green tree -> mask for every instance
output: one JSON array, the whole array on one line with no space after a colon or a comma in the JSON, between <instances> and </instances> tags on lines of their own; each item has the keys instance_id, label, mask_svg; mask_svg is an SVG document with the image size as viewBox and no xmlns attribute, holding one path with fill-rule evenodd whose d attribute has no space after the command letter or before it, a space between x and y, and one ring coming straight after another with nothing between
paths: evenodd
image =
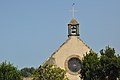
<instances>
[{"instance_id":1,"label":"green tree","mask_svg":"<svg viewBox=\"0 0 120 80\"><path fill-rule=\"evenodd\" d=\"M66 76L66 72L62 69L58 67L51 65L46 64L42 66L41 66L36 70L35 74L35 78L32 80L68 80L68 78Z\"/></svg>"},{"instance_id":2,"label":"green tree","mask_svg":"<svg viewBox=\"0 0 120 80\"><path fill-rule=\"evenodd\" d=\"M35 71L34 67L32 67L30 68L26 67L20 70L22 76L24 77L28 77L32 76L33 72Z\"/></svg>"},{"instance_id":3,"label":"green tree","mask_svg":"<svg viewBox=\"0 0 120 80\"><path fill-rule=\"evenodd\" d=\"M120 63L118 64L119 68L119 80L120 78ZM118 62L120 62L120 56L118 54Z\"/></svg>"},{"instance_id":4,"label":"green tree","mask_svg":"<svg viewBox=\"0 0 120 80\"><path fill-rule=\"evenodd\" d=\"M5 60L5 62L0 63L0 80L22 80L21 77L20 73L19 72L16 67L14 67L11 63L10 65L10 61L8 64Z\"/></svg>"},{"instance_id":5,"label":"green tree","mask_svg":"<svg viewBox=\"0 0 120 80\"><path fill-rule=\"evenodd\" d=\"M114 48L110 48L109 46L104 50L103 48L100 52L100 56L99 56L95 53L91 51L90 52L90 53L85 55L82 61L82 65L80 73L81 74L81 78L84 80L117 80L117 78L120 78L120 56L115 55L115 51Z\"/></svg>"},{"instance_id":6,"label":"green tree","mask_svg":"<svg viewBox=\"0 0 120 80\"><path fill-rule=\"evenodd\" d=\"M100 65L99 63L99 59L97 54L95 52L91 51L90 52L88 55L87 52L85 56L84 54L84 59L82 60L82 64L80 74L81 74L81 78L85 80L97 80L98 76L97 75L97 71Z\"/></svg>"},{"instance_id":7,"label":"green tree","mask_svg":"<svg viewBox=\"0 0 120 80\"><path fill-rule=\"evenodd\" d=\"M119 77L120 73L120 65L119 56L117 56L116 57L114 48L110 48L108 45L108 48L107 46L105 50L101 50L100 52L101 56L100 57L101 71L102 74L100 76L102 79L103 77L109 80L115 80Z\"/></svg>"}]
</instances>

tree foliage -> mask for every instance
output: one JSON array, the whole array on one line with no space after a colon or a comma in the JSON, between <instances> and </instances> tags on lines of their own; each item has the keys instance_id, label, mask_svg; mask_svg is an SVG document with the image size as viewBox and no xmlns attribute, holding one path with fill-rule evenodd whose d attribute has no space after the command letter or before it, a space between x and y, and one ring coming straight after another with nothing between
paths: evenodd
<instances>
[{"instance_id":1,"label":"tree foliage","mask_svg":"<svg viewBox=\"0 0 120 80\"><path fill-rule=\"evenodd\" d=\"M35 71L34 67L32 67L30 68L26 67L20 70L22 76L24 77L28 77L32 76L33 72Z\"/></svg>"},{"instance_id":2,"label":"tree foliage","mask_svg":"<svg viewBox=\"0 0 120 80\"><path fill-rule=\"evenodd\" d=\"M103 48L100 52L100 56L98 56L95 52L91 51L90 52L90 53L85 55L83 60L82 61L82 65L80 73L81 74L81 78L84 80L117 80L117 78L120 78L120 56L115 55L115 51L114 48L110 48L109 46L104 50Z\"/></svg>"},{"instance_id":3,"label":"tree foliage","mask_svg":"<svg viewBox=\"0 0 120 80\"><path fill-rule=\"evenodd\" d=\"M120 74L120 64L119 57L115 55L115 51L113 47L113 49L109 47L106 47L106 50L101 50L100 53L101 54L100 61L101 66L102 70L101 73L104 74L100 76L103 78L106 78L110 80L116 80L116 78L118 78Z\"/></svg>"},{"instance_id":4,"label":"tree foliage","mask_svg":"<svg viewBox=\"0 0 120 80\"><path fill-rule=\"evenodd\" d=\"M68 80L68 78L66 76L66 72L62 69L58 67L51 65L46 64L42 66L41 66L37 69L35 73L35 77L34 80Z\"/></svg>"},{"instance_id":5,"label":"tree foliage","mask_svg":"<svg viewBox=\"0 0 120 80\"><path fill-rule=\"evenodd\" d=\"M10 65L10 61L8 64L5 60L5 62L0 63L0 80L22 80L21 77L20 73L19 72L16 67L14 67L11 63Z\"/></svg>"},{"instance_id":6,"label":"tree foliage","mask_svg":"<svg viewBox=\"0 0 120 80\"><path fill-rule=\"evenodd\" d=\"M93 80L97 78L96 74L97 76L97 72L96 72L99 66L100 66L99 63L99 59L97 54L92 51L90 51L90 53L85 55L84 58L83 62L82 60L81 73L80 71L81 75L81 78L85 80Z\"/></svg>"}]
</instances>

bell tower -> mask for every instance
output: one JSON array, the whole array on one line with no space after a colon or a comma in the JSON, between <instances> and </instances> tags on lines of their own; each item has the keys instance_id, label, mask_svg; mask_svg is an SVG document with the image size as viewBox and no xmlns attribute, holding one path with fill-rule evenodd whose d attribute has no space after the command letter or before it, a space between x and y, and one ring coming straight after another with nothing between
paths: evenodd
<instances>
[{"instance_id":1,"label":"bell tower","mask_svg":"<svg viewBox=\"0 0 120 80\"><path fill-rule=\"evenodd\" d=\"M71 36L79 36L79 24L75 18L74 19L75 11L76 11L74 7L75 3L73 3L72 8L72 15L73 17L71 21L69 22L68 27L68 37Z\"/></svg>"},{"instance_id":2,"label":"bell tower","mask_svg":"<svg viewBox=\"0 0 120 80\"><path fill-rule=\"evenodd\" d=\"M68 27L68 37L71 36L79 36L79 23L77 21L77 19L76 21L73 17L72 20L69 22Z\"/></svg>"}]
</instances>

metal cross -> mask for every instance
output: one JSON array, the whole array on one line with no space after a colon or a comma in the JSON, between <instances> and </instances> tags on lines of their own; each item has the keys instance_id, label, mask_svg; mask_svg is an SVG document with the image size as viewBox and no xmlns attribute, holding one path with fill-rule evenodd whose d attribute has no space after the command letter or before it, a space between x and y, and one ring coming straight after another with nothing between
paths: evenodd
<instances>
[{"instance_id":1,"label":"metal cross","mask_svg":"<svg viewBox=\"0 0 120 80\"><path fill-rule=\"evenodd\" d=\"M74 19L75 15L75 12L77 12L74 7L75 5L74 1L73 3L72 8L72 15Z\"/></svg>"}]
</instances>

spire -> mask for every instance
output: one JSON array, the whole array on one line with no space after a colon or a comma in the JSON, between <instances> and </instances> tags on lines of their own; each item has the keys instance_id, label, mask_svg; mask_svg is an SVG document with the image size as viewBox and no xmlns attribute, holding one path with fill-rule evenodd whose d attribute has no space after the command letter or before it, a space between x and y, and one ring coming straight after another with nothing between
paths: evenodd
<instances>
[{"instance_id":1,"label":"spire","mask_svg":"<svg viewBox=\"0 0 120 80\"><path fill-rule=\"evenodd\" d=\"M74 25L79 24L75 18L71 18L73 19L69 22L69 24Z\"/></svg>"}]
</instances>

